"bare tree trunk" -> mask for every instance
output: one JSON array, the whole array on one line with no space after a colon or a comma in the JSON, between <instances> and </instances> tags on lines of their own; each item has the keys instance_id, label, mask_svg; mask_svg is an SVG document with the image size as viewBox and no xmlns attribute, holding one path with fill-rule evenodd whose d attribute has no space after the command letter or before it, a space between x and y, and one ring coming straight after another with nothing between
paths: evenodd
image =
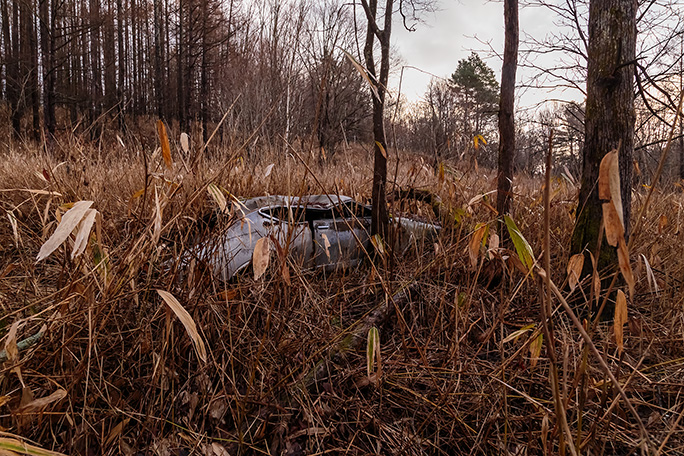
<instances>
[{"instance_id":1,"label":"bare tree trunk","mask_svg":"<svg viewBox=\"0 0 684 456\"><path fill-rule=\"evenodd\" d=\"M10 63L8 66L8 98L10 103L11 113L11 121L15 137L19 137L21 133L21 120L23 113L21 105L21 65L19 59L19 10L18 6L19 2L15 1L12 3L11 44L12 53Z\"/></svg>"},{"instance_id":2,"label":"bare tree trunk","mask_svg":"<svg viewBox=\"0 0 684 456\"><path fill-rule=\"evenodd\" d=\"M177 46L178 50L177 55L177 87L178 109L178 118L181 131L185 131L187 127L186 122L186 109L185 98L184 75L185 54L186 52L184 38L184 30L185 24L183 6L185 2L183 0L179 0L179 17L178 40Z\"/></svg>"},{"instance_id":3,"label":"bare tree trunk","mask_svg":"<svg viewBox=\"0 0 684 456\"><path fill-rule=\"evenodd\" d=\"M45 130L46 141L49 148L56 129L55 106L55 81L56 77L54 69L54 50L56 17L54 17L56 13L54 0L41 0L39 10L41 29L41 47L43 71L43 122Z\"/></svg>"},{"instance_id":4,"label":"bare tree trunk","mask_svg":"<svg viewBox=\"0 0 684 456\"><path fill-rule=\"evenodd\" d=\"M387 165L387 146L384 125L384 103L389 71L389 63L390 41L393 0L386 0L384 15L384 29L380 29L376 22L377 10L377 0L362 0L362 4L368 23L364 55L368 71L375 82L377 96L373 95L373 131L375 143L374 148L374 168L372 192L372 199L373 205L371 223L371 235L379 234L383 237L387 238L388 218L386 199ZM376 71L373 52L374 42L376 36L380 43L381 55L380 70L379 77Z\"/></svg>"},{"instance_id":5,"label":"bare tree trunk","mask_svg":"<svg viewBox=\"0 0 684 456\"><path fill-rule=\"evenodd\" d=\"M40 98L38 73L39 69L38 62L38 53L34 11L35 7L34 0L26 0L22 4L22 8L25 12L25 16L22 20L22 25L24 29L24 49L23 58L28 60L26 67L27 81L26 98L31 107L32 115L32 124L31 137L37 141L40 137Z\"/></svg>"},{"instance_id":6,"label":"bare tree trunk","mask_svg":"<svg viewBox=\"0 0 684 456\"><path fill-rule=\"evenodd\" d=\"M208 105L209 91L208 70L209 72L209 44L208 40L209 26L209 13L208 0L201 0L202 29L201 54L202 52L200 83L200 120L202 131L202 141L206 144L208 137L208 125L209 109Z\"/></svg>"},{"instance_id":7,"label":"bare tree trunk","mask_svg":"<svg viewBox=\"0 0 684 456\"><path fill-rule=\"evenodd\" d=\"M99 0L90 0L90 52L91 78L91 120L91 138L95 139L99 138L100 128L95 122L97 122L101 112L102 100L102 89L100 59L100 7Z\"/></svg>"},{"instance_id":8,"label":"bare tree trunk","mask_svg":"<svg viewBox=\"0 0 684 456\"><path fill-rule=\"evenodd\" d=\"M633 81L636 46L636 32L637 0L590 0L589 25L587 100L585 126L585 141L583 151L583 168L576 223L572 238L571 254L581 253L587 248L598 260L598 268L615 267L617 263L616 250L603 241L600 253L596 251L600 233L602 209L598 194L597 184L600 162L606 154L620 145L619 162L624 219L626 234L629 229L631 199L633 139L635 118ZM588 257L585 262L585 273L589 273L592 267Z\"/></svg>"},{"instance_id":9,"label":"bare tree trunk","mask_svg":"<svg viewBox=\"0 0 684 456\"><path fill-rule=\"evenodd\" d=\"M505 39L504 56L502 74L499 113L499 132L500 136L498 160L497 193L497 210L500 216L507 214L510 206L513 172L513 164L515 153L515 130L514 107L517 61L519 37L518 16L518 0L504 0Z\"/></svg>"},{"instance_id":10,"label":"bare tree trunk","mask_svg":"<svg viewBox=\"0 0 684 456\"><path fill-rule=\"evenodd\" d=\"M163 46L162 37L162 17L161 0L154 0L154 57L154 86L156 110L156 114L158 118L163 119L164 115L163 106L164 108L164 98L162 92L162 88L164 83L163 79L162 56L162 50Z\"/></svg>"}]
</instances>

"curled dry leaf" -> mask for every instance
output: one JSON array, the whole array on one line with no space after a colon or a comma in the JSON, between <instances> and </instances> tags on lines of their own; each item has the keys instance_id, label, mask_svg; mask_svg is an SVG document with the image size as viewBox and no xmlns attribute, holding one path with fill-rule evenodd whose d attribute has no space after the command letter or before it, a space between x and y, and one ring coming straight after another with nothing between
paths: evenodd
<instances>
[{"instance_id":1,"label":"curled dry leaf","mask_svg":"<svg viewBox=\"0 0 684 456\"><path fill-rule=\"evenodd\" d=\"M18 229L18 223L13 211L6 211L7 216L9 220L13 233L13 234L15 245L18 249L19 248L21 241L20 235Z\"/></svg>"},{"instance_id":2,"label":"curled dry leaf","mask_svg":"<svg viewBox=\"0 0 684 456\"><path fill-rule=\"evenodd\" d=\"M70 235L83 218L94 201L78 201L64 214L57 228L51 237L42 245L37 257L36 261L40 261L44 259L57 249Z\"/></svg>"},{"instance_id":3,"label":"curled dry leaf","mask_svg":"<svg viewBox=\"0 0 684 456\"><path fill-rule=\"evenodd\" d=\"M621 222L620 217L613 203L611 202L602 203L603 217L606 239L609 245L614 247L617 246L620 239L624 239L624 228Z\"/></svg>"},{"instance_id":4,"label":"curled dry leaf","mask_svg":"<svg viewBox=\"0 0 684 456\"><path fill-rule=\"evenodd\" d=\"M321 236L323 240L324 248L325 253L328 260L329 262L331 258L330 251L331 244L326 234L321 232Z\"/></svg>"},{"instance_id":5,"label":"curled dry leaf","mask_svg":"<svg viewBox=\"0 0 684 456\"><path fill-rule=\"evenodd\" d=\"M543 334L541 333L529 344L530 358L530 367L533 368L535 367L540 357L543 344Z\"/></svg>"},{"instance_id":6,"label":"curled dry leaf","mask_svg":"<svg viewBox=\"0 0 684 456\"><path fill-rule=\"evenodd\" d=\"M621 197L618 150L613 150L605 155L600 164L599 173L599 184L598 182L599 197L601 200L612 201L614 205L622 225L624 227L623 209Z\"/></svg>"},{"instance_id":7,"label":"curled dry leaf","mask_svg":"<svg viewBox=\"0 0 684 456\"><path fill-rule=\"evenodd\" d=\"M53 403L61 400L67 396L67 391L61 388L46 397L35 399L20 407L17 413L30 413L43 411L46 407Z\"/></svg>"},{"instance_id":8,"label":"curled dry leaf","mask_svg":"<svg viewBox=\"0 0 684 456\"><path fill-rule=\"evenodd\" d=\"M94 209L88 209L77 227L77 232L71 256L72 259L82 254L85 250L88 244L88 241L90 237L91 230L95 222L98 212Z\"/></svg>"},{"instance_id":9,"label":"curled dry leaf","mask_svg":"<svg viewBox=\"0 0 684 456\"><path fill-rule=\"evenodd\" d=\"M649 289L652 292L659 293L659 288L656 279L650 264L644 254L640 254L645 266Z\"/></svg>"},{"instance_id":10,"label":"curled dry leaf","mask_svg":"<svg viewBox=\"0 0 684 456\"><path fill-rule=\"evenodd\" d=\"M264 274L269 264L270 258L270 240L267 238L262 238L256 241L252 259L254 275L254 279L257 280Z\"/></svg>"},{"instance_id":11,"label":"curled dry leaf","mask_svg":"<svg viewBox=\"0 0 684 456\"><path fill-rule=\"evenodd\" d=\"M180 136L180 142L182 150L186 153L190 152L189 151L189 137L187 133L183 132Z\"/></svg>"},{"instance_id":12,"label":"curled dry leaf","mask_svg":"<svg viewBox=\"0 0 684 456\"><path fill-rule=\"evenodd\" d=\"M195 322L187 311L170 292L158 289L157 291L164 301L173 311L182 323L193 342L193 344L199 358L206 363L207 359L207 352L204 342L197 329Z\"/></svg>"},{"instance_id":13,"label":"curled dry leaf","mask_svg":"<svg viewBox=\"0 0 684 456\"><path fill-rule=\"evenodd\" d=\"M369 381L376 385L382 375L382 371L381 348L379 332L377 327L373 326L369 330L367 338L367 347L366 351L367 361L367 373ZM374 369L377 362L377 370Z\"/></svg>"},{"instance_id":14,"label":"curled dry leaf","mask_svg":"<svg viewBox=\"0 0 684 456\"><path fill-rule=\"evenodd\" d=\"M500 239L498 235L494 232L492 232L489 237L488 257L490 260L494 259L494 254L498 251L500 244Z\"/></svg>"},{"instance_id":15,"label":"curled dry leaf","mask_svg":"<svg viewBox=\"0 0 684 456\"><path fill-rule=\"evenodd\" d=\"M472 235L469 243L468 250L471 266L474 270L477 267L480 251L481 244L487 228L487 225L481 223L477 225L475 230Z\"/></svg>"},{"instance_id":16,"label":"curled dry leaf","mask_svg":"<svg viewBox=\"0 0 684 456\"><path fill-rule=\"evenodd\" d=\"M374 83L366 71L363 66L362 66L356 61L352 55L343 49L342 51L352 64L359 73L366 81L368 83L375 98L379 100L380 98L376 87Z\"/></svg>"},{"instance_id":17,"label":"curled dry leaf","mask_svg":"<svg viewBox=\"0 0 684 456\"><path fill-rule=\"evenodd\" d=\"M658 228L658 233L660 236L663 232L668 223L668 220L666 215L661 214L659 217Z\"/></svg>"},{"instance_id":18,"label":"curled dry leaf","mask_svg":"<svg viewBox=\"0 0 684 456\"><path fill-rule=\"evenodd\" d=\"M275 164L269 164L265 169L264 176L266 179L270 175L273 169L274 165Z\"/></svg>"},{"instance_id":19,"label":"curled dry leaf","mask_svg":"<svg viewBox=\"0 0 684 456\"><path fill-rule=\"evenodd\" d=\"M19 355L17 344L17 330L21 320L17 320L11 326L5 341L5 351L7 355L7 359L11 364L18 360L18 353Z\"/></svg>"},{"instance_id":20,"label":"curled dry leaf","mask_svg":"<svg viewBox=\"0 0 684 456\"><path fill-rule=\"evenodd\" d=\"M623 276L628 286L631 299L634 299L634 293L635 281L630 262L628 249L625 241L623 237L620 241L618 248L618 260L620 269Z\"/></svg>"},{"instance_id":21,"label":"curled dry leaf","mask_svg":"<svg viewBox=\"0 0 684 456\"><path fill-rule=\"evenodd\" d=\"M156 245L160 237L161 232L162 228L162 207L161 207L158 195L157 189L155 186L155 209L153 231L153 245Z\"/></svg>"},{"instance_id":22,"label":"curled dry leaf","mask_svg":"<svg viewBox=\"0 0 684 456\"><path fill-rule=\"evenodd\" d=\"M163 159L167 168L172 170L173 166L173 162L171 156L170 146L165 126L162 120L157 120L157 128L161 146L161 150Z\"/></svg>"},{"instance_id":23,"label":"curled dry leaf","mask_svg":"<svg viewBox=\"0 0 684 456\"><path fill-rule=\"evenodd\" d=\"M584 263L584 255L581 253L571 256L568 262L567 268L568 282L571 292L575 290L579 282Z\"/></svg>"},{"instance_id":24,"label":"curled dry leaf","mask_svg":"<svg viewBox=\"0 0 684 456\"><path fill-rule=\"evenodd\" d=\"M207 187L207 191L219 208L221 212L226 212L228 207L226 198L222 191L215 184L211 183Z\"/></svg>"},{"instance_id":25,"label":"curled dry leaf","mask_svg":"<svg viewBox=\"0 0 684 456\"><path fill-rule=\"evenodd\" d=\"M619 289L617 292L614 315L614 323L613 325L615 338L619 353L621 354L624 346L623 331L623 326L628 320L627 304L625 294Z\"/></svg>"}]
</instances>

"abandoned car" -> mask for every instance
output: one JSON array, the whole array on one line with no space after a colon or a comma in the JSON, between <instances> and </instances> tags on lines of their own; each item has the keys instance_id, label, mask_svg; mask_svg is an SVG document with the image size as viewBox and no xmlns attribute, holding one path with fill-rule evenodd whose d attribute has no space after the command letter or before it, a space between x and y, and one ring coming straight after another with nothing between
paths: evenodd
<instances>
[{"instance_id":1,"label":"abandoned car","mask_svg":"<svg viewBox=\"0 0 684 456\"><path fill-rule=\"evenodd\" d=\"M224 281L233 277L251 263L255 245L259 239L267 237L288 255L291 262L303 268L323 268L327 271L355 266L372 251L370 233L371 207L357 202L346 196L324 194L299 197L271 196L253 198L239 203L234 201L231 220L224 229L214 232L187 253L194 259L207 266L215 277ZM400 227L398 246L403 250L416 243L437 234L440 229L439 225L410 218L397 217L392 220Z\"/></svg>"}]
</instances>

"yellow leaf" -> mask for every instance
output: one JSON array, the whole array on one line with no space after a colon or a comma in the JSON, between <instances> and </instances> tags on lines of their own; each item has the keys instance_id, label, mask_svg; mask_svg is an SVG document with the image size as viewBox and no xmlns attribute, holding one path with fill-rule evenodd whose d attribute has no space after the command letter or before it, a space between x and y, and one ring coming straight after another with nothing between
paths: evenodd
<instances>
[{"instance_id":1,"label":"yellow leaf","mask_svg":"<svg viewBox=\"0 0 684 456\"><path fill-rule=\"evenodd\" d=\"M480 251L481 244L487 228L486 224L481 223L476 226L475 230L472 235L469 243L468 250L471 266L474 270L477 267Z\"/></svg>"},{"instance_id":2,"label":"yellow leaf","mask_svg":"<svg viewBox=\"0 0 684 456\"><path fill-rule=\"evenodd\" d=\"M65 456L64 454L44 449L24 442L14 438L0 437L0 450L13 453L27 454L33 456Z\"/></svg>"},{"instance_id":3,"label":"yellow leaf","mask_svg":"<svg viewBox=\"0 0 684 456\"><path fill-rule=\"evenodd\" d=\"M367 341L367 349L366 353L367 357L367 375L372 382L376 385L382 374L382 370L381 349L379 332L377 328L374 326L369 329ZM377 362L377 371L374 372L374 367Z\"/></svg>"},{"instance_id":4,"label":"yellow leaf","mask_svg":"<svg viewBox=\"0 0 684 456\"><path fill-rule=\"evenodd\" d=\"M210 183L207 187L207 191L219 208L221 212L226 212L227 208L227 201L222 191L214 184Z\"/></svg>"},{"instance_id":5,"label":"yellow leaf","mask_svg":"<svg viewBox=\"0 0 684 456\"><path fill-rule=\"evenodd\" d=\"M183 325L191 338L199 359L206 363L207 359L207 352L204 342L199 333L195 322L187 311L171 293L163 290L157 289L157 291L167 305L171 308Z\"/></svg>"},{"instance_id":6,"label":"yellow leaf","mask_svg":"<svg viewBox=\"0 0 684 456\"><path fill-rule=\"evenodd\" d=\"M270 259L270 242L268 238L262 238L257 240L253 253L252 259L254 275L254 279L257 280L264 274L268 266Z\"/></svg>"},{"instance_id":7,"label":"yellow leaf","mask_svg":"<svg viewBox=\"0 0 684 456\"><path fill-rule=\"evenodd\" d=\"M623 337L623 326L628 320L627 304L625 295L622 290L618 290L616 299L613 325L615 338L620 355L622 353L624 344Z\"/></svg>"},{"instance_id":8,"label":"yellow leaf","mask_svg":"<svg viewBox=\"0 0 684 456\"><path fill-rule=\"evenodd\" d=\"M541 332L535 339L535 340L531 342L529 347L530 355L530 367L533 368L535 367L540 357L543 343L543 335Z\"/></svg>"},{"instance_id":9,"label":"yellow leaf","mask_svg":"<svg viewBox=\"0 0 684 456\"><path fill-rule=\"evenodd\" d=\"M381 143L377 141L375 141L375 143L382 155L386 160L387 158L387 154L385 149Z\"/></svg>"},{"instance_id":10,"label":"yellow leaf","mask_svg":"<svg viewBox=\"0 0 684 456\"><path fill-rule=\"evenodd\" d=\"M584 263L584 256L581 252L580 254L576 254L571 257L568 262L567 268L568 282L571 292L577 287L580 278Z\"/></svg>"},{"instance_id":11,"label":"yellow leaf","mask_svg":"<svg viewBox=\"0 0 684 456\"><path fill-rule=\"evenodd\" d=\"M162 120L160 118L157 122L157 129L161 145L162 155L165 164L168 169L172 169L173 165L173 162L171 157L170 146L165 126Z\"/></svg>"}]
</instances>

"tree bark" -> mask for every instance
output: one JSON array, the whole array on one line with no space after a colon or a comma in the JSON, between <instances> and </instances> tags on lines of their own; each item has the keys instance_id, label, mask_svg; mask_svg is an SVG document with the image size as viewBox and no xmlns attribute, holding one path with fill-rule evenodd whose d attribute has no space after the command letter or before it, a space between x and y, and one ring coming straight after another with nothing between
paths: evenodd
<instances>
[{"instance_id":1,"label":"tree bark","mask_svg":"<svg viewBox=\"0 0 684 456\"><path fill-rule=\"evenodd\" d=\"M597 252L598 239L601 235L602 207L598 194L597 183L600 163L606 153L619 147L619 161L621 188L626 237L629 231L632 175L632 158L634 143L634 124L635 120L633 83L636 46L636 33L637 0L591 0L589 16L588 70L587 83L587 99L585 125L585 141L583 151L583 167L576 222L572 238L571 254L583 253L587 248L598 260L598 269L614 268L617 264L617 251L605 242L601 242L601 251ZM584 274L591 272L592 266L587 255Z\"/></svg>"},{"instance_id":2,"label":"tree bark","mask_svg":"<svg viewBox=\"0 0 684 456\"><path fill-rule=\"evenodd\" d=\"M362 0L362 4L368 23L364 55L367 69L375 83L377 96L373 95L373 132L375 144L374 149L374 168L372 192L372 200L371 235L380 234L383 238L387 238L388 218L386 199L387 165L387 146L384 125L384 103L389 71L389 62L391 23L393 0L386 0L384 15L384 27L381 31L376 23L377 9L377 0ZM376 71L373 49L376 36L380 44L381 54L380 70L379 77Z\"/></svg>"},{"instance_id":3,"label":"tree bark","mask_svg":"<svg viewBox=\"0 0 684 456\"><path fill-rule=\"evenodd\" d=\"M55 106L55 81L54 62L55 58L54 53L55 31L55 5L54 0L41 0L39 10L41 29L41 46L43 73L43 123L45 131L45 139L49 149L53 137L56 129Z\"/></svg>"},{"instance_id":4,"label":"tree bark","mask_svg":"<svg viewBox=\"0 0 684 456\"><path fill-rule=\"evenodd\" d=\"M518 0L504 0L505 39L499 110L498 116L499 120L499 135L500 133L498 160L497 193L497 211L501 217L509 212L510 206L513 172L513 164L515 153L515 130L514 107L519 35L518 16ZM502 234L505 230L499 229Z\"/></svg>"}]
</instances>

